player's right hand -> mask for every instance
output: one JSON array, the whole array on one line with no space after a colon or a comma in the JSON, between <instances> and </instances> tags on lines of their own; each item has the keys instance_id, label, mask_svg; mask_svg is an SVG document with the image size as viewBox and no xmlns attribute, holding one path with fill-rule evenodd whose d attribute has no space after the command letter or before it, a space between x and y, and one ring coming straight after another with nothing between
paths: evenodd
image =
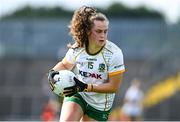
<instances>
[{"instance_id":1,"label":"player's right hand","mask_svg":"<svg viewBox=\"0 0 180 122\"><path fill-rule=\"evenodd\" d=\"M50 88L53 92L54 89L54 86L55 82L54 77L57 73L58 74L60 73L58 71L54 71L53 69L49 71L48 76L48 80L50 87Z\"/></svg>"},{"instance_id":2,"label":"player's right hand","mask_svg":"<svg viewBox=\"0 0 180 122\"><path fill-rule=\"evenodd\" d=\"M64 93L63 91L64 96L69 97L70 97L77 93L78 92L87 92L88 90L88 84L84 83L75 77L73 78L75 82L75 85L73 86L64 88Z\"/></svg>"}]
</instances>

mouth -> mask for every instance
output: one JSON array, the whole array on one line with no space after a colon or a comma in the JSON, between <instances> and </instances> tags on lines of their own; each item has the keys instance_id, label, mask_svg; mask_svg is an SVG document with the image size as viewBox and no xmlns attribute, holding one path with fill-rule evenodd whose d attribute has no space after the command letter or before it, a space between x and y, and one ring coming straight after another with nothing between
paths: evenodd
<instances>
[{"instance_id":1,"label":"mouth","mask_svg":"<svg viewBox=\"0 0 180 122\"><path fill-rule=\"evenodd\" d=\"M99 40L99 42L104 42L106 40Z\"/></svg>"}]
</instances>

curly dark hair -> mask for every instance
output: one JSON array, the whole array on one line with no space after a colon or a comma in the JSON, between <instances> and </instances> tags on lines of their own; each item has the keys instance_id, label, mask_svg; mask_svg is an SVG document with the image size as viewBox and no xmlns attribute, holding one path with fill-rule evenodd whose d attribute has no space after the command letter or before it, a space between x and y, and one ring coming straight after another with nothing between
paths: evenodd
<instances>
[{"instance_id":1,"label":"curly dark hair","mask_svg":"<svg viewBox=\"0 0 180 122\"><path fill-rule=\"evenodd\" d=\"M69 26L70 30L70 33L75 41L77 47L83 47L85 43L86 48L88 45L88 31L90 31L90 30L93 25L94 20L98 20L102 21L106 20L107 22L108 20L104 14L100 13L97 12L97 10L91 7L84 6L74 12L72 19Z\"/></svg>"}]
</instances>

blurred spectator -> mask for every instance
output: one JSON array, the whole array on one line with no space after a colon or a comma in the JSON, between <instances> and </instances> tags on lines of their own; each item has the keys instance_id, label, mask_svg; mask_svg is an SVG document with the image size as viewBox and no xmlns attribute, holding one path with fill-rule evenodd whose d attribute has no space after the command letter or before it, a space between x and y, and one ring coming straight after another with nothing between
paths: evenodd
<instances>
[{"instance_id":1,"label":"blurred spectator","mask_svg":"<svg viewBox=\"0 0 180 122\"><path fill-rule=\"evenodd\" d=\"M143 106L142 108L143 97L144 95L142 90L141 89L141 84L139 80L138 79L134 79L133 81L132 79L131 85L126 92L124 100L124 105L123 103L122 109L121 116L123 116L123 118L127 118L123 121L129 120L130 121L135 121L142 120L142 116Z\"/></svg>"},{"instance_id":2,"label":"blurred spectator","mask_svg":"<svg viewBox=\"0 0 180 122\"><path fill-rule=\"evenodd\" d=\"M59 97L51 92L50 89L49 84L48 86L47 76L45 75L42 80L42 90L43 94L47 100L45 100L43 107L42 105L41 120L45 122L46 122L50 121L48 122L52 121L50 122L54 121L58 121L59 117L60 110L61 106L62 98Z\"/></svg>"},{"instance_id":3,"label":"blurred spectator","mask_svg":"<svg viewBox=\"0 0 180 122\"><path fill-rule=\"evenodd\" d=\"M60 108L59 109L59 105L58 101L50 99L43 107L43 109L41 115L41 120L45 122L56 121L59 119L58 114L58 112Z\"/></svg>"}]
</instances>

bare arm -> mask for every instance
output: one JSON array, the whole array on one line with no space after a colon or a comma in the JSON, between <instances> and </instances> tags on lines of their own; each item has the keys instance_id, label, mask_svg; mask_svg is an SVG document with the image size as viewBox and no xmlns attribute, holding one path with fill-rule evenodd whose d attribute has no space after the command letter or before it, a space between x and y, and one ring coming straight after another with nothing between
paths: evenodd
<instances>
[{"instance_id":1,"label":"bare arm","mask_svg":"<svg viewBox=\"0 0 180 122\"><path fill-rule=\"evenodd\" d=\"M113 76L109 77L109 79L107 83L96 85L94 83L92 91L94 92L105 93L112 93L116 92L119 88L120 85L122 81L123 75L123 73L119 74L117 74Z\"/></svg>"},{"instance_id":2,"label":"bare arm","mask_svg":"<svg viewBox=\"0 0 180 122\"><path fill-rule=\"evenodd\" d=\"M53 70L57 71L64 70L72 70L72 69L74 66L74 64L71 64L65 60L67 59L65 57L64 59L56 64L53 68Z\"/></svg>"}]
</instances>

